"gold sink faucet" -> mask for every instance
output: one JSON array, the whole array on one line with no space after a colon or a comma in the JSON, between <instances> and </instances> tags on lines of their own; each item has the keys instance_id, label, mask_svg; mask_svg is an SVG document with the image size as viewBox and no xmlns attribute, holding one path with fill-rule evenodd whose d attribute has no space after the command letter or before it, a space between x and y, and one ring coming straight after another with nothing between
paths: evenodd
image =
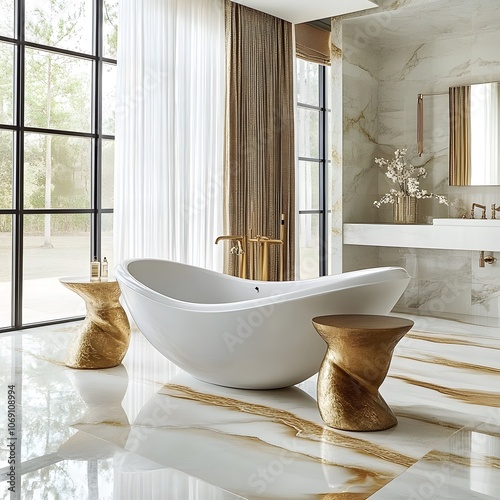
<instances>
[{"instance_id":1,"label":"gold sink faucet","mask_svg":"<svg viewBox=\"0 0 500 500\"><path fill-rule=\"evenodd\" d=\"M481 219L486 219L486 206L481 204L473 203L472 206L470 214L471 215L471 219L474 219L475 217L475 208L481 208L482 210L482 214Z\"/></svg>"},{"instance_id":2,"label":"gold sink faucet","mask_svg":"<svg viewBox=\"0 0 500 500\"><path fill-rule=\"evenodd\" d=\"M494 202L491 206L491 217L492 219L496 219L496 212L499 211L500 211L500 205L498 208Z\"/></svg>"}]
</instances>

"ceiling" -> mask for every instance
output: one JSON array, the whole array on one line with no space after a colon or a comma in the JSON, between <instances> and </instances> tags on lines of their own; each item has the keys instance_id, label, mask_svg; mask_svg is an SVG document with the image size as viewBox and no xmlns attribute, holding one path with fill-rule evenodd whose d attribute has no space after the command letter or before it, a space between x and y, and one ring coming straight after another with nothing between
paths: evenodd
<instances>
[{"instance_id":1,"label":"ceiling","mask_svg":"<svg viewBox=\"0 0 500 500\"><path fill-rule=\"evenodd\" d=\"M436 0L431 2L403 7L389 15L385 13L377 13L366 16L348 19L343 22L343 35L348 38L361 35L371 42L376 42L382 46L396 46L409 40L413 43L422 43L431 39L440 38L456 38L458 34L461 37L488 30L498 30L500 25L500 0L466 0L449 2L449 0ZM464 50L469 48L464 46Z\"/></svg>"},{"instance_id":2,"label":"ceiling","mask_svg":"<svg viewBox=\"0 0 500 500\"><path fill-rule=\"evenodd\" d=\"M238 3L283 19L293 23L302 23L323 18L336 16L344 14L377 7L376 0L291 0L232 0Z\"/></svg>"}]
</instances>

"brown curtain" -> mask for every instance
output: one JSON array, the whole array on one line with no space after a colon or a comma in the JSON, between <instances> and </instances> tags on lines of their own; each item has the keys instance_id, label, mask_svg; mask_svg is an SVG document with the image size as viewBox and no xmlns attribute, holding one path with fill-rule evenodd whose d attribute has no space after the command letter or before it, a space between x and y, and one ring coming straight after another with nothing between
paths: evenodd
<instances>
[{"instance_id":1,"label":"brown curtain","mask_svg":"<svg viewBox=\"0 0 500 500\"><path fill-rule=\"evenodd\" d=\"M296 56L311 62L326 65L330 65L331 61L331 53L330 49L331 43L331 34L330 32L309 24L304 23L295 25L296 52Z\"/></svg>"},{"instance_id":2,"label":"brown curtain","mask_svg":"<svg viewBox=\"0 0 500 500\"><path fill-rule=\"evenodd\" d=\"M293 50L292 25L280 19L233 2L227 2L226 19L228 94L226 126L225 209L225 234L263 236L273 239L282 239L281 214L284 214L285 227L284 236L284 263L283 276L285 280L294 280L295 252L294 238L295 196L294 161ZM271 246L269 279L276 280L279 276L278 246ZM237 257L226 252L225 272L237 275ZM247 258L247 278L249 273Z\"/></svg>"},{"instance_id":3,"label":"brown curtain","mask_svg":"<svg viewBox=\"0 0 500 500\"><path fill-rule=\"evenodd\" d=\"M450 133L450 144L449 151L450 161L449 184L455 186L463 186L470 185L471 181L471 119L470 115L471 107L471 86L462 86L460 87L451 87L449 90Z\"/></svg>"}]
</instances>

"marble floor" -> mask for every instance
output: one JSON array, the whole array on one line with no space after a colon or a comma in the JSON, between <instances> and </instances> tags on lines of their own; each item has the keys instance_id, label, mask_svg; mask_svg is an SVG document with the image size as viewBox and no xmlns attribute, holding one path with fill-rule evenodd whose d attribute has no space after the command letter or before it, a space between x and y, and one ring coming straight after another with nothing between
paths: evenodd
<instances>
[{"instance_id":1,"label":"marble floor","mask_svg":"<svg viewBox=\"0 0 500 500\"><path fill-rule=\"evenodd\" d=\"M76 370L64 367L65 352L78 326L77 322L0 335L0 499L127 499L222 500L247 499L380 499L500 499L500 336L497 328L405 315L416 322L414 327L398 345L388 376L380 391L398 417L398 426L383 432L345 432L324 426L316 405L316 381L314 377L293 388L269 391L245 391L210 385L191 378L156 352L138 331L133 333L131 344L122 366L105 370Z\"/></svg>"}]
</instances>

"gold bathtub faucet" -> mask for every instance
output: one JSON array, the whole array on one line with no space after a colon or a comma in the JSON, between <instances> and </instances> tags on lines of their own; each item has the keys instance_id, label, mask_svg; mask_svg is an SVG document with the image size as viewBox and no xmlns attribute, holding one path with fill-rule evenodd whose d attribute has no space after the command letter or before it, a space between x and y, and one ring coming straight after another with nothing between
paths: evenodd
<instances>
[{"instance_id":1,"label":"gold bathtub faucet","mask_svg":"<svg viewBox=\"0 0 500 500\"><path fill-rule=\"evenodd\" d=\"M258 235L254 236L251 228L248 237L244 235L242 236L225 235L217 237L215 244L222 240L233 241L237 243L237 247L231 247L231 254L238 256L239 262L239 266L238 277L247 279L247 255L248 253L249 271L249 279L255 279L265 281L269 281L269 246L274 245L279 245L279 281L283 281L284 259L285 223L284 213L281 216L281 239L273 239L266 236Z\"/></svg>"},{"instance_id":2,"label":"gold bathtub faucet","mask_svg":"<svg viewBox=\"0 0 500 500\"><path fill-rule=\"evenodd\" d=\"M259 274L258 279L265 281L269 281L269 245L281 245L283 244L282 240L270 239L269 237L257 235L256 237L248 239L248 242L256 246L256 250ZM283 280L281 261L282 263L282 250L280 253L280 270L279 281ZM253 279L255 264L253 258L251 261L251 279Z\"/></svg>"},{"instance_id":3,"label":"gold bathtub faucet","mask_svg":"<svg viewBox=\"0 0 500 500\"><path fill-rule=\"evenodd\" d=\"M246 247L247 245L246 236L240 236L224 235L216 238L215 244L217 244L221 241L225 240L230 241L236 241L237 243L236 251L232 251L234 247L231 248L231 253L238 255L239 263L239 277L246 278Z\"/></svg>"}]
</instances>

